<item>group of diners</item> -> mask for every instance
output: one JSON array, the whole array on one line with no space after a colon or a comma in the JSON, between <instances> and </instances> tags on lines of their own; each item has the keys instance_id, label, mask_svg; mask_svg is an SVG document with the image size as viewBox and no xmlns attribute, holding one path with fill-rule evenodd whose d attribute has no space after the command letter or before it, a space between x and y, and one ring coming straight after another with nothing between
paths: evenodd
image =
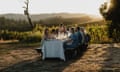
<instances>
[{"instance_id":1,"label":"group of diners","mask_svg":"<svg viewBox=\"0 0 120 72\"><path fill-rule=\"evenodd\" d=\"M66 27L62 24L61 23L58 29L53 29L50 31L47 27L44 31L44 35L41 42L43 45L44 41L44 40L55 39L65 40L64 41L64 45L63 43L64 47L63 45L64 49L69 49L78 47L80 44L80 46L85 45L87 45L90 40L90 38L89 34L87 34L86 30L82 27Z\"/></svg>"}]
</instances>

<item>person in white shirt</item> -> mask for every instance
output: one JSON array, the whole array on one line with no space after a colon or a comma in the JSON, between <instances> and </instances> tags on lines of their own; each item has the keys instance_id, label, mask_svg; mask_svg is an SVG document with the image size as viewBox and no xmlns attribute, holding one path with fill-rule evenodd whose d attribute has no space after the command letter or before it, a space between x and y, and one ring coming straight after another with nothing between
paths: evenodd
<instances>
[{"instance_id":1,"label":"person in white shirt","mask_svg":"<svg viewBox=\"0 0 120 72\"><path fill-rule=\"evenodd\" d=\"M55 29L52 29L51 33L50 34L50 39L56 39L57 34L56 33Z\"/></svg>"},{"instance_id":2,"label":"person in white shirt","mask_svg":"<svg viewBox=\"0 0 120 72\"><path fill-rule=\"evenodd\" d=\"M70 29L69 26L66 30L67 36L69 37L72 33L71 34Z\"/></svg>"},{"instance_id":3,"label":"person in white shirt","mask_svg":"<svg viewBox=\"0 0 120 72\"><path fill-rule=\"evenodd\" d=\"M64 24L61 24L59 28L58 37L56 38L60 39L64 39L67 38L66 28L62 25Z\"/></svg>"}]
</instances>

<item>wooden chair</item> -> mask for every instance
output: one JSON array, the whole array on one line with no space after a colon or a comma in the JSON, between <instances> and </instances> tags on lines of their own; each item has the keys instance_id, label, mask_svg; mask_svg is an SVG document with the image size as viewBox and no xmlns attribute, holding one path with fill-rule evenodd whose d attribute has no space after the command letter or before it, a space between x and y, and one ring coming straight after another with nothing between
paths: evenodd
<instances>
[{"instance_id":1,"label":"wooden chair","mask_svg":"<svg viewBox=\"0 0 120 72\"><path fill-rule=\"evenodd\" d=\"M77 54L78 50L77 52L77 47L75 48L66 48L65 50L65 54L66 60L68 60L77 56L78 52Z\"/></svg>"}]
</instances>

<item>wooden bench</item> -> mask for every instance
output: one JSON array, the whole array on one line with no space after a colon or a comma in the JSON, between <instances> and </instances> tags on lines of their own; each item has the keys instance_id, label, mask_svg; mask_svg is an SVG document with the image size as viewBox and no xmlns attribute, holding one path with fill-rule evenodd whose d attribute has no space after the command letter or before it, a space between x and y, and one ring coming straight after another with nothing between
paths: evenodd
<instances>
[{"instance_id":1,"label":"wooden bench","mask_svg":"<svg viewBox=\"0 0 120 72\"><path fill-rule=\"evenodd\" d=\"M41 54L41 58L43 54L42 52L42 48L36 48L35 51L36 49L37 53Z\"/></svg>"}]
</instances>

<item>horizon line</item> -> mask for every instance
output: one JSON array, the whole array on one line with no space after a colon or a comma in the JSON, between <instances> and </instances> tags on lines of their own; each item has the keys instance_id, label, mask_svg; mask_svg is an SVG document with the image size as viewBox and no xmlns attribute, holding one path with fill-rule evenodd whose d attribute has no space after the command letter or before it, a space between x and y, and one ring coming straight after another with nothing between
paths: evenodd
<instances>
[{"instance_id":1,"label":"horizon line","mask_svg":"<svg viewBox=\"0 0 120 72\"><path fill-rule=\"evenodd\" d=\"M30 15L43 14L63 14L61 13L66 14L83 14L92 15L101 16L99 13L99 15L87 13L81 13L83 12L79 13L81 12L50 12L52 13L48 12L49 13L44 12L46 13L30 13ZM8 12L10 13L0 13L1 15L4 14L23 14L24 16L24 13L12 13Z\"/></svg>"}]
</instances>

